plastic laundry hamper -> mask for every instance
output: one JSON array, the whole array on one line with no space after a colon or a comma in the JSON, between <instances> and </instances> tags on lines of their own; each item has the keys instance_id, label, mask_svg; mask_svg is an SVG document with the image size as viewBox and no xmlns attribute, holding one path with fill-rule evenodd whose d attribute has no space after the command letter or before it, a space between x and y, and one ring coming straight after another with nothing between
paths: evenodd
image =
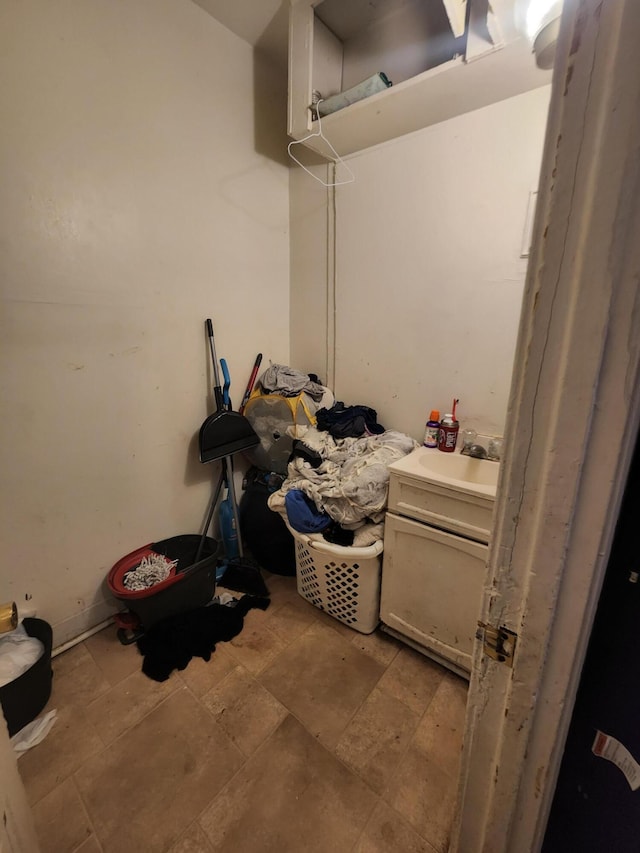
<instances>
[{"instance_id":1,"label":"plastic laundry hamper","mask_svg":"<svg viewBox=\"0 0 640 853\"><path fill-rule=\"evenodd\" d=\"M365 547L346 547L334 545L328 542L312 539L307 535L296 531L287 524L295 540L297 587L299 594L315 606L352 628L364 634L373 633L379 622L382 540Z\"/></svg>"}]
</instances>

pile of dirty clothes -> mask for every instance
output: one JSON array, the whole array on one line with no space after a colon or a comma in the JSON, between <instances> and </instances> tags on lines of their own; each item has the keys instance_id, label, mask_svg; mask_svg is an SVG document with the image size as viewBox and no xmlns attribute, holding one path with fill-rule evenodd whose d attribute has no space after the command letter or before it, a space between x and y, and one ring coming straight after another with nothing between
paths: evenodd
<instances>
[{"instance_id":1,"label":"pile of dirty clothes","mask_svg":"<svg viewBox=\"0 0 640 853\"><path fill-rule=\"evenodd\" d=\"M299 427L288 467L287 477L280 488L269 497L268 506L283 516L291 528L309 535L312 540L325 540L337 545L365 547L381 539L384 531L384 515L387 503L389 476L388 465L413 451L418 443L411 437L378 424L375 410L365 406L346 406L338 401L329 409L320 409L317 413L317 426Z\"/></svg>"},{"instance_id":2,"label":"pile of dirty clothes","mask_svg":"<svg viewBox=\"0 0 640 853\"><path fill-rule=\"evenodd\" d=\"M273 364L262 373L258 383L265 393L273 393L292 397L304 392L317 403L322 400L327 390L320 382L316 374L307 374L285 365Z\"/></svg>"}]
</instances>

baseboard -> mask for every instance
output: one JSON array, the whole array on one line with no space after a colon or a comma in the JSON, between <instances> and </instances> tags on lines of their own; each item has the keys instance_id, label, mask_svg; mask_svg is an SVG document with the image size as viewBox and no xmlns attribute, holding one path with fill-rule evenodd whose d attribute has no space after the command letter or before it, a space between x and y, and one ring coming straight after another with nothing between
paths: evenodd
<instances>
[{"instance_id":1,"label":"baseboard","mask_svg":"<svg viewBox=\"0 0 640 853\"><path fill-rule=\"evenodd\" d=\"M425 647L385 624L381 622L380 627L381 630L413 648L417 651L430 658L442 666L452 671L467 681L470 681L470 673L466 670L449 660L440 655L436 652Z\"/></svg>"},{"instance_id":2,"label":"baseboard","mask_svg":"<svg viewBox=\"0 0 640 853\"><path fill-rule=\"evenodd\" d=\"M79 613L52 625L53 631L53 650L72 641L76 638L109 619L118 611L113 602L100 601Z\"/></svg>"}]
</instances>

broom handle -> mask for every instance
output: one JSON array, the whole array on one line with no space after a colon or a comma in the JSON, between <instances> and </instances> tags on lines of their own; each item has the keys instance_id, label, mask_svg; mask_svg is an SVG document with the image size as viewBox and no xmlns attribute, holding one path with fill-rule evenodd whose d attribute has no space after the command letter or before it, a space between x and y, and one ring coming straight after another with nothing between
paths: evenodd
<instances>
[{"instance_id":1,"label":"broom handle","mask_svg":"<svg viewBox=\"0 0 640 853\"><path fill-rule=\"evenodd\" d=\"M240 406L238 411L241 415L251 395L262 359L262 353L258 353L250 377Z\"/></svg>"},{"instance_id":2,"label":"broom handle","mask_svg":"<svg viewBox=\"0 0 640 853\"><path fill-rule=\"evenodd\" d=\"M206 326L209 342L213 367L214 383L214 397L216 410L219 411L224 410L224 406L222 392L220 385L217 357L215 348L213 326L211 319L206 319Z\"/></svg>"}]
</instances>

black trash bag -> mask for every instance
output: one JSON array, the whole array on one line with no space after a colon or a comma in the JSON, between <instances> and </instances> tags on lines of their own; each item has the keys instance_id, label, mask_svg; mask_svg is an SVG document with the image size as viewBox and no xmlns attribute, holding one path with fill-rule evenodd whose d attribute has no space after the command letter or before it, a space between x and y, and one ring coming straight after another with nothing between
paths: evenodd
<instances>
[{"instance_id":1,"label":"black trash bag","mask_svg":"<svg viewBox=\"0 0 640 853\"><path fill-rule=\"evenodd\" d=\"M240 524L244 542L252 555L262 568L270 573L288 576L296 576L295 541L279 514L269 509L267 502L269 495L280 487L284 477L252 467L245 476L245 489L239 505Z\"/></svg>"}]
</instances>

